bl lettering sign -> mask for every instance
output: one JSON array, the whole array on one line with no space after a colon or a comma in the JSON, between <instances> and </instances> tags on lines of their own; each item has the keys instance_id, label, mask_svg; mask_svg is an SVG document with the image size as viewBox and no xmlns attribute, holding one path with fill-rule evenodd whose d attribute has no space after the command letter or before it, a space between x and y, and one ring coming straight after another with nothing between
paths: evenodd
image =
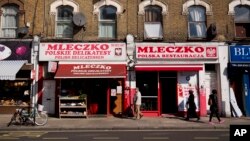
<instances>
[{"instance_id":1,"label":"bl lettering sign","mask_svg":"<svg viewBox=\"0 0 250 141\"><path fill-rule=\"evenodd\" d=\"M230 141L245 141L249 140L250 136L250 125L230 125Z\"/></svg>"},{"instance_id":2,"label":"bl lettering sign","mask_svg":"<svg viewBox=\"0 0 250 141\"><path fill-rule=\"evenodd\" d=\"M238 46L230 46L230 62L233 63L249 63L250 61L250 46L236 45Z\"/></svg>"}]
</instances>

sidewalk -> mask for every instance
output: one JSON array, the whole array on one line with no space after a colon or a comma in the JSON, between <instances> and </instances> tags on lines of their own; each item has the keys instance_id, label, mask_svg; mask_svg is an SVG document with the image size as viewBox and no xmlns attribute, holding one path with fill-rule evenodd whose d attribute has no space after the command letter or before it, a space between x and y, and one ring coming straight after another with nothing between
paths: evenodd
<instances>
[{"instance_id":1,"label":"sidewalk","mask_svg":"<svg viewBox=\"0 0 250 141\"><path fill-rule=\"evenodd\" d=\"M167 117L144 117L140 120L136 120L131 118L126 118L106 117L98 118L100 117L86 118L61 118L61 119L54 117L49 117L48 122L45 126L20 125L12 125L7 128L7 123L9 122L12 115L0 115L0 131L13 130L21 130L25 129L30 130L144 130L152 130L175 129L229 129L231 124L237 124L250 125L250 117L233 118L235 117L227 118L221 118L226 121L220 125L215 117L213 120L215 125L210 125L208 122L208 117L201 117L200 121L196 121L196 119L192 119L189 121L184 120L184 118L180 117L171 116Z\"/></svg>"}]
</instances>

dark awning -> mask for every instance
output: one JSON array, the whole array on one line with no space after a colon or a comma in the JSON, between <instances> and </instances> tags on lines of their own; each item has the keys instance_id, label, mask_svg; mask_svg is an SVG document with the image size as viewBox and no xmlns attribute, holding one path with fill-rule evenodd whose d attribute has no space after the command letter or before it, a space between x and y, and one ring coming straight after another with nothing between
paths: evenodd
<instances>
[{"instance_id":1,"label":"dark awning","mask_svg":"<svg viewBox=\"0 0 250 141\"><path fill-rule=\"evenodd\" d=\"M59 62L58 68L56 72L55 78L125 78L126 76L126 65L125 63L121 64L107 63L105 64L97 62L86 63L80 62Z\"/></svg>"}]
</instances>

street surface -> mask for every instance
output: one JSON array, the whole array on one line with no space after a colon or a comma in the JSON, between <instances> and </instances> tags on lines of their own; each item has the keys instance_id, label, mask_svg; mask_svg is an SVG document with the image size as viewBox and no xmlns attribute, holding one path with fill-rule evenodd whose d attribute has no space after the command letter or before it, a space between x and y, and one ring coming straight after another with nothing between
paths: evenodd
<instances>
[{"instance_id":1,"label":"street surface","mask_svg":"<svg viewBox=\"0 0 250 141\"><path fill-rule=\"evenodd\" d=\"M0 141L7 141L11 140L22 141L84 141L141 141L229 141L229 137L230 137L228 129L179 129L175 130L39 130L33 131L29 130L25 131L17 130L19 131L0 131Z\"/></svg>"}]
</instances>

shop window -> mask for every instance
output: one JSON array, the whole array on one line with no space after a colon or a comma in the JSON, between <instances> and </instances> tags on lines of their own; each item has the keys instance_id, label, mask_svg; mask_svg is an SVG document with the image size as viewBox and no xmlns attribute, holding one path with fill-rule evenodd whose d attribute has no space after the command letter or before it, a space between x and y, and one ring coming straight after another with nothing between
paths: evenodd
<instances>
[{"instance_id":1,"label":"shop window","mask_svg":"<svg viewBox=\"0 0 250 141\"><path fill-rule=\"evenodd\" d=\"M30 101L30 86L31 82L29 81L0 81L0 106L28 106Z\"/></svg>"},{"instance_id":2,"label":"shop window","mask_svg":"<svg viewBox=\"0 0 250 141\"><path fill-rule=\"evenodd\" d=\"M206 26L206 9L202 6L192 6L188 8L188 34L190 39L198 38L199 39L206 38L207 31Z\"/></svg>"},{"instance_id":3,"label":"shop window","mask_svg":"<svg viewBox=\"0 0 250 141\"><path fill-rule=\"evenodd\" d=\"M236 6L235 9L235 31L236 37L241 38L243 38L250 37L250 6L249 6L239 5L241 6Z\"/></svg>"},{"instance_id":4,"label":"shop window","mask_svg":"<svg viewBox=\"0 0 250 141\"><path fill-rule=\"evenodd\" d=\"M12 5L6 5L1 8L2 13L1 18L1 37L8 38L16 38L17 36L16 29L17 31L18 25L18 14L19 10L18 6L14 5L10 4Z\"/></svg>"},{"instance_id":5,"label":"shop window","mask_svg":"<svg viewBox=\"0 0 250 141\"><path fill-rule=\"evenodd\" d=\"M158 94L157 83L158 85L157 76L157 72L136 72L136 85L139 89L141 93L142 98L142 102L141 109L143 111L156 111L159 109L157 108L158 102ZM146 76L151 76L149 77L144 77Z\"/></svg>"},{"instance_id":6,"label":"shop window","mask_svg":"<svg viewBox=\"0 0 250 141\"><path fill-rule=\"evenodd\" d=\"M108 39L116 38L116 17L117 19L116 14L117 8L113 6L105 6L107 5L100 7L99 24L99 38L110 38Z\"/></svg>"},{"instance_id":7,"label":"shop window","mask_svg":"<svg viewBox=\"0 0 250 141\"><path fill-rule=\"evenodd\" d=\"M70 6L59 6L57 9L57 14L56 27L57 25L56 30L56 37L63 38L72 38L73 36L73 21L72 23L73 15L73 8Z\"/></svg>"}]
</instances>

